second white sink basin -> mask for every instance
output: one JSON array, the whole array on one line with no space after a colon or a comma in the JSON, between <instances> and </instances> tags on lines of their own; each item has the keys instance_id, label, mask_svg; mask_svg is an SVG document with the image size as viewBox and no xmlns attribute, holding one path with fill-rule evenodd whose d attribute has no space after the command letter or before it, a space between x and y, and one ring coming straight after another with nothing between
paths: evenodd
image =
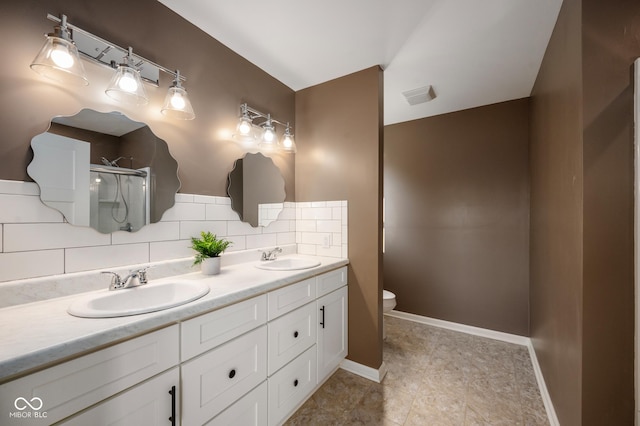
<instances>
[{"instance_id":1,"label":"second white sink basin","mask_svg":"<svg viewBox=\"0 0 640 426\"><path fill-rule=\"evenodd\" d=\"M286 258L270 261L265 261L261 262L255 266L260 269L280 271L295 270L307 269L319 266L321 262L314 260L310 259L292 258Z\"/></svg>"},{"instance_id":2,"label":"second white sink basin","mask_svg":"<svg viewBox=\"0 0 640 426\"><path fill-rule=\"evenodd\" d=\"M100 292L86 296L73 302L68 308L68 313L74 316L89 318L102 318L128 316L162 310L188 303L204 296L209 292L209 286L205 283L197 281L180 281L178 282L153 283L127 289Z\"/></svg>"}]
</instances>

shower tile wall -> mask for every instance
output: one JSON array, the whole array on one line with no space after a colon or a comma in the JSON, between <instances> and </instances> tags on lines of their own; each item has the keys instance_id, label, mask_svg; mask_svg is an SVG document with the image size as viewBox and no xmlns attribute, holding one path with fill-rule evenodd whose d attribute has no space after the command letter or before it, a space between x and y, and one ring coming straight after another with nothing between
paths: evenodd
<instances>
[{"instance_id":1,"label":"shower tile wall","mask_svg":"<svg viewBox=\"0 0 640 426\"><path fill-rule=\"evenodd\" d=\"M229 251L249 250L298 243L298 253L335 257L347 257L347 201L335 201L312 203L284 203L284 209L277 220L263 228L254 228L240 221L237 214L231 210L229 197L176 194L176 205L166 212L160 222L148 225L135 233L121 232L102 234L90 228L72 226L64 222L60 213L40 203L38 186L33 182L0 181L0 282L76 272L104 268L190 257L193 253L189 247L189 239L203 231L209 231L232 241L233 245Z\"/></svg>"}]
</instances>

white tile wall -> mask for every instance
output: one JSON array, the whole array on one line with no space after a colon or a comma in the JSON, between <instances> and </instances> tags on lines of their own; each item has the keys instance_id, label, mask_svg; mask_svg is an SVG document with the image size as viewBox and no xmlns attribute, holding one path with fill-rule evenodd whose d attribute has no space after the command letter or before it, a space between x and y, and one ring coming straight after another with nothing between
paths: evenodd
<instances>
[{"instance_id":1,"label":"white tile wall","mask_svg":"<svg viewBox=\"0 0 640 426\"><path fill-rule=\"evenodd\" d=\"M0 272L4 281L60 274L64 273L64 250L53 250L35 251L11 253L0 253Z\"/></svg>"},{"instance_id":2,"label":"white tile wall","mask_svg":"<svg viewBox=\"0 0 640 426\"><path fill-rule=\"evenodd\" d=\"M296 204L296 241L299 253L304 254L334 257L348 257L348 231L347 222L348 206L347 201L329 201L325 202L302 202Z\"/></svg>"},{"instance_id":3,"label":"white tile wall","mask_svg":"<svg viewBox=\"0 0 640 426\"><path fill-rule=\"evenodd\" d=\"M240 220L231 207L229 197L223 197L176 193L176 205L165 213L161 221L147 226L134 233L120 232L101 234L89 228L77 227L65 223L62 214L41 204L38 186L32 182L0 181L0 283L31 278L110 268L191 257L190 238L199 235L200 231L209 231L234 243L228 251L233 252L296 244L298 253L336 257L348 257L347 236L347 201L306 202L300 203L286 202L277 220L266 227L253 228Z\"/></svg>"}]
</instances>

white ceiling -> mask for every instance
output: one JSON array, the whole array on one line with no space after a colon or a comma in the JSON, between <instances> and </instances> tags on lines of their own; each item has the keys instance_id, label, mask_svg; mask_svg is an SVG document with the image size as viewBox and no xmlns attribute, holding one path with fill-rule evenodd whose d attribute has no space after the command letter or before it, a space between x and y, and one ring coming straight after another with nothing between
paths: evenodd
<instances>
[{"instance_id":1,"label":"white ceiling","mask_svg":"<svg viewBox=\"0 0 640 426\"><path fill-rule=\"evenodd\" d=\"M217 0L158 0L295 91L377 65L384 69L384 121L385 125L529 96L559 11L562 0L254 0L229 1ZM401 92L433 85L437 98L427 103L410 106Z\"/></svg>"}]
</instances>

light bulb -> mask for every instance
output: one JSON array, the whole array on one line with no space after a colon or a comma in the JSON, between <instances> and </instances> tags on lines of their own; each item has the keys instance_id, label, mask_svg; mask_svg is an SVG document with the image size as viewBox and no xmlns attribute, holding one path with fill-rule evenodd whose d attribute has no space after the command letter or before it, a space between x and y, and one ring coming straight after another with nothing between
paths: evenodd
<instances>
[{"instance_id":1,"label":"light bulb","mask_svg":"<svg viewBox=\"0 0 640 426\"><path fill-rule=\"evenodd\" d=\"M266 142L271 142L274 140L275 136L275 134L273 130L268 128L264 130L264 135L263 137Z\"/></svg>"},{"instance_id":2,"label":"light bulb","mask_svg":"<svg viewBox=\"0 0 640 426\"><path fill-rule=\"evenodd\" d=\"M127 92L133 93L138 89L138 85L134 77L129 72L125 72L122 76L118 82L119 88Z\"/></svg>"},{"instance_id":3,"label":"light bulb","mask_svg":"<svg viewBox=\"0 0 640 426\"><path fill-rule=\"evenodd\" d=\"M74 63L74 59L65 46L57 43L51 52L51 58L55 64L61 68L67 69L72 67Z\"/></svg>"},{"instance_id":4,"label":"light bulb","mask_svg":"<svg viewBox=\"0 0 640 426\"><path fill-rule=\"evenodd\" d=\"M282 143L285 148L291 148L293 144L293 142L290 136L291 135L285 135L285 136Z\"/></svg>"},{"instance_id":5,"label":"light bulb","mask_svg":"<svg viewBox=\"0 0 640 426\"><path fill-rule=\"evenodd\" d=\"M172 107L176 109L181 110L185 108L186 103L181 93L175 92L171 98L170 102Z\"/></svg>"},{"instance_id":6,"label":"light bulb","mask_svg":"<svg viewBox=\"0 0 640 426\"><path fill-rule=\"evenodd\" d=\"M246 135L250 133L251 129L251 124L248 120L243 118L240 123L238 127L239 132L244 135Z\"/></svg>"}]
</instances>

